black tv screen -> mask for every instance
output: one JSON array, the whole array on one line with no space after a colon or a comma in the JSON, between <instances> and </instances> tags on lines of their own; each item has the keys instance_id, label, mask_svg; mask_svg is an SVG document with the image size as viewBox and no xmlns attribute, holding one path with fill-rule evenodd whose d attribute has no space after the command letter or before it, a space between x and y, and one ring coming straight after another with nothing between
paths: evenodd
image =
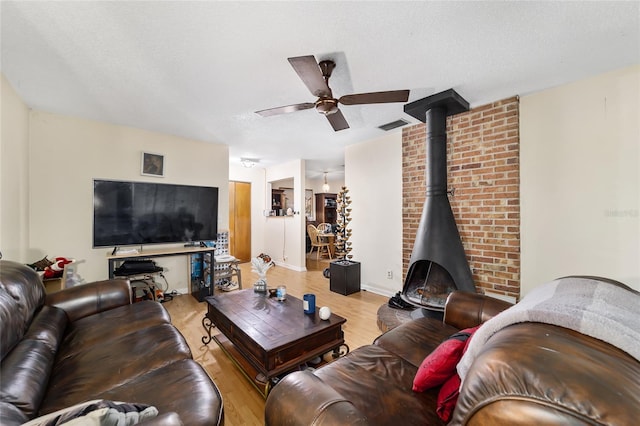
<instances>
[{"instance_id":1,"label":"black tv screen","mask_svg":"<svg viewBox=\"0 0 640 426\"><path fill-rule=\"evenodd\" d=\"M217 240L218 187L214 187L101 180L95 179L94 186L93 247L103 247Z\"/></svg>"}]
</instances>

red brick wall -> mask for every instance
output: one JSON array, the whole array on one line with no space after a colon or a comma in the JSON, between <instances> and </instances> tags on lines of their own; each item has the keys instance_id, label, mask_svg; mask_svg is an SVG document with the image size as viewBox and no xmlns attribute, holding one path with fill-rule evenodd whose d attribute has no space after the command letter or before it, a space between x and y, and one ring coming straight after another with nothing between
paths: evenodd
<instances>
[{"instance_id":1,"label":"red brick wall","mask_svg":"<svg viewBox=\"0 0 640 426\"><path fill-rule=\"evenodd\" d=\"M447 118L448 189L456 192L449 198L478 292L488 288L495 292L519 298L520 292L520 208L519 185L519 101L517 97L512 97ZM406 276L425 197L425 170L426 164L425 141L425 124L403 128L403 276Z\"/></svg>"}]
</instances>

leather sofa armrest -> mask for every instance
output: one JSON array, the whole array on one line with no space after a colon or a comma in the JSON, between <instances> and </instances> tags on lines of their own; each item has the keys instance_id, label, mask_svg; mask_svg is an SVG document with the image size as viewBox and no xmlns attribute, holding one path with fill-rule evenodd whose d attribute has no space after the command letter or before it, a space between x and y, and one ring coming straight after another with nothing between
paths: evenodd
<instances>
[{"instance_id":1,"label":"leather sofa armrest","mask_svg":"<svg viewBox=\"0 0 640 426\"><path fill-rule=\"evenodd\" d=\"M512 305L511 303L480 294L468 292L455 291L450 293L445 304L444 322L459 329L463 329L477 326L485 322Z\"/></svg>"},{"instance_id":2,"label":"leather sofa armrest","mask_svg":"<svg viewBox=\"0 0 640 426\"><path fill-rule=\"evenodd\" d=\"M364 416L353 404L311 372L305 371L300 371L289 374L278 383L269 394L265 404L265 426L284 425L316 426L323 425L365 425L369 424Z\"/></svg>"},{"instance_id":3,"label":"leather sofa armrest","mask_svg":"<svg viewBox=\"0 0 640 426\"><path fill-rule=\"evenodd\" d=\"M131 288L128 280L116 279L94 282L65 289L54 293L48 294L45 303L64 310L68 318L72 322L84 317L121 306L131 304L132 297Z\"/></svg>"},{"instance_id":4,"label":"leather sofa armrest","mask_svg":"<svg viewBox=\"0 0 640 426\"><path fill-rule=\"evenodd\" d=\"M166 412L168 413L159 414L157 417L139 422L138 425L149 426L184 426L178 414L174 412Z\"/></svg>"},{"instance_id":5,"label":"leather sofa armrest","mask_svg":"<svg viewBox=\"0 0 640 426\"><path fill-rule=\"evenodd\" d=\"M605 342L566 328L548 324L532 322L525 322L507 326L494 334L483 346L465 377L450 425L507 425L511 426L542 425L626 425L638 424L638 413L640 409L640 363L629 354Z\"/></svg>"}]
</instances>

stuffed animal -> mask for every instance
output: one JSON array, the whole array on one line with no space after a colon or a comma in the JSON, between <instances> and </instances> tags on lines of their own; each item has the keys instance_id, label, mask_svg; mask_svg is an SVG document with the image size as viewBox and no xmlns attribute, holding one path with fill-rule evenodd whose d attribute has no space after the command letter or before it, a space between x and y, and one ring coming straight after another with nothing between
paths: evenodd
<instances>
[{"instance_id":1,"label":"stuffed animal","mask_svg":"<svg viewBox=\"0 0 640 426\"><path fill-rule=\"evenodd\" d=\"M44 277L45 279L62 277L65 265L73 262L76 260L72 259L63 257L56 257L52 264L48 266L44 269Z\"/></svg>"}]
</instances>

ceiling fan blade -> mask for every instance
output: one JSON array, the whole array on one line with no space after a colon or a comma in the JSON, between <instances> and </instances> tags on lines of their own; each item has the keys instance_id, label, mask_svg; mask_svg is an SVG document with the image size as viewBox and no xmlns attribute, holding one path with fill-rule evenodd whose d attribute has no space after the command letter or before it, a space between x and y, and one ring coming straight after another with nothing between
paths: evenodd
<instances>
[{"instance_id":1,"label":"ceiling fan blade","mask_svg":"<svg viewBox=\"0 0 640 426\"><path fill-rule=\"evenodd\" d=\"M408 101L409 94L409 90L398 90L396 91L392 91L376 92L356 94L346 95L341 97L338 102L344 105L353 105L366 104L381 103L404 102Z\"/></svg>"},{"instance_id":2,"label":"ceiling fan blade","mask_svg":"<svg viewBox=\"0 0 640 426\"><path fill-rule=\"evenodd\" d=\"M267 109L259 111L256 111L256 113L264 117L288 113L302 110L314 108L315 104L313 103L301 103L297 104Z\"/></svg>"},{"instance_id":3,"label":"ceiling fan blade","mask_svg":"<svg viewBox=\"0 0 640 426\"><path fill-rule=\"evenodd\" d=\"M330 123L335 131L343 130L349 128L349 126L344 116L340 110L338 110L334 113L326 115L327 118Z\"/></svg>"},{"instance_id":4,"label":"ceiling fan blade","mask_svg":"<svg viewBox=\"0 0 640 426\"><path fill-rule=\"evenodd\" d=\"M317 97L326 97L331 96L331 92L323 76L319 66L313 55L305 56L288 58L288 60L298 75L313 95Z\"/></svg>"}]
</instances>

